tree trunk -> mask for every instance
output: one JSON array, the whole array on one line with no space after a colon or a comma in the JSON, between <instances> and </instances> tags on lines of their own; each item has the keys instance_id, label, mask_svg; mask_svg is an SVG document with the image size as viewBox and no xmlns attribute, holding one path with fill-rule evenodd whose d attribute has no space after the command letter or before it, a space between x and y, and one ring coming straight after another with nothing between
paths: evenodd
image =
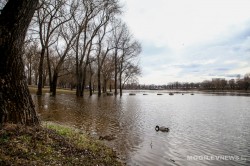
<instances>
[{"instance_id":1,"label":"tree trunk","mask_svg":"<svg viewBox=\"0 0 250 166\"><path fill-rule=\"evenodd\" d=\"M101 96L101 75L100 64L98 67L98 71L97 75L98 79L98 86L97 84L98 88L98 96Z\"/></svg>"},{"instance_id":2,"label":"tree trunk","mask_svg":"<svg viewBox=\"0 0 250 166\"><path fill-rule=\"evenodd\" d=\"M52 96L56 96L57 80L58 80L58 73L55 69L52 81L52 86L51 91L52 89L51 93L52 91Z\"/></svg>"},{"instance_id":3,"label":"tree trunk","mask_svg":"<svg viewBox=\"0 0 250 166\"><path fill-rule=\"evenodd\" d=\"M118 93L117 88L117 77L118 73L117 64L118 63L117 60L118 57L117 56L118 52L117 54L117 49L115 52L115 84L114 82L115 86L114 84L115 91L115 95L119 94Z\"/></svg>"},{"instance_id":4,"label":"tree trunk","mask_svg":"<svg viewBox=\"0 0 250 166\"><path fill-rule=\"evenodd\" d=\"M77 79L76 92L76 96L78 97L82 97L83 95L82 88L83 90L83 83L82 85L83 81L83 76L84 78L83 73L82 63L80 63L79 65L78 60L77 58L76 73L77 78L75 79Z\"/></svg>"},{"instance_id":5,"label":"tree trunk","mask_svg":"<svg viewBox=\"0 0 250 166\"><path fill-rule=\"evenodd\" d=\"M81 96L82 83L82 79L83 75L82 68L81 69L80 64L79 66L77 61L76 70L76 78L77 82L76 85L76 96L79 97Z\"/></svg>"},{"instance_id":6,"label":"tree trunk","mask_svg":"<svg viewBox=\"0 0 250 166\"><path fill-rule=\"evenodd\" d=\"M14 123L19 123L27 125L34 125L39 124L39 122L31 96L28 89L27 82L24 71L24 65L22 59L22 48L24 44L24 41L27 30L28 27L38 3L38 0L9 0L1 12L0 19L0 50L1 54L0 59L0 125L7 122Z\"/></svg>"},{"instance_id":7,"label":"tree trunk","mask_svg":"<svg viewBox=\"0 0 250 166\"><path fill-rule=\"evenodd\" d=\"M87 69L88 65L90 65L89 62L89 53L87 56L86 63L83 69L82 84L80 96L84 96L84 91L86 83Z\"/></svg>"},{"instance_id":8,"label":"tree trunk","mask_svg":"<svg viewBox=\"0 0 250 166\"><path fill-rule=\"evenodd\" d=\"M45 53L45 47L42 47L40 60L39 62L38 77L38 84L37 95L42 95L43 80L43 64Z\"/></svg>"},{"instance_id":9,"label":"tree trunk","mask_svg":"<svg viewBox=\"0 0 250 166\"><path fill-rule=\"evenodd\" d=\"M123 66L124 57L123 55L120 63L119 79L119 84L120 92L120 96L122 96L122 88L123 90L122 84L122 80Z\"/></svg>"},{"instance_id":10,"label":"tree trunk","mask_svg":"<svg viewBox=\"0 0 250 166\"><path fill-rule=\"evenodd\" d=\"M82 83L81 79L82 81L82 76L77 76L77 80L76 91L76 96L79 97L81 96ZM82 75L81 73L80 75ZM80 72L81 72L81 71L80 70Z\"/></svg>"},{"instance_id":11,"label":"tree trunk","mask_svg":"<svg viewBox=\"0 0 250 166\"><path fill-rule=\"evenodd\" d=\"M122 66L123 68L122 63L121 61L121 68L119 74L119 84L120 96L122 96Z\"/></svg>"},{"instance_id":12,"label":"tree trunk","mask_svg":"<svg viewBox=\"0 0 250 166\"><path fill-rule=\"evenodd\" d=\"M91 63L89 63L89 69L90 73L89 82L89 92L90 94L88 95L92 96L93 92L92 85L92 81L93 73L92 72Z\"/></svg>"},{"instance_id":13,"label":"tree trunk","mask_svg":"<svg viewBox=\"0 0 250 166\"><path fill-rule=\"evenodd\" d=\"M85 86L86 82L86 78L87 72L86 74L87 70L87 64L85 64L85 66L83 70L83 77L81 85L82 85L81 88L80 96L83 96L84 94Z\"/></svg>"},{"instance_id":14,"label":"tree trunk","mask_svg":"<svg viewBox=\"0 0 250 166\"><path fill-rule=\"evenodd\" d=\"M46 49L47 55L47 62L48 70L49 80L50 92L52 92L52 75L50 62L49 53L49 49L48 48Z\"/></svg>"}]
</instances>

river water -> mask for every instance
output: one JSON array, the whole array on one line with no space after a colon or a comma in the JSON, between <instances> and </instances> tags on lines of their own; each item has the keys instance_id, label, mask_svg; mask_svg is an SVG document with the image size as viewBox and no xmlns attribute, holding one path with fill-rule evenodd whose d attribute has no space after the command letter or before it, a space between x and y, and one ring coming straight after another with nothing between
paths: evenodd
<instances>
[{"instance_id":1,"label":"river water","mask_svg":"<svg viewBox=\"0 0 250 166\"><path fill-rule=\"evenodd\" d=\"M192 166L209 165L250 165L250 96L227 93L220 94L202 93L195 93L194 95L178 93L171 96L166 92L160 92L164 95L157 95L157 91L135 91L136 95L131 96L126 91L122 97L108 96L98 98L95 94L91 97L78 98L73 95L59 95L51 98L48 93L40 97L32 96L38 112L43 120L54 121L74 126L96 138L107 135L112 135L116 138L111 141L103 141L107 144L115 149L128 165L188 165ZM155 132L155 125L165 126L169 127L170 132ZM145 93L149 95L142 95Z\"/></svg>"}]
</instances>

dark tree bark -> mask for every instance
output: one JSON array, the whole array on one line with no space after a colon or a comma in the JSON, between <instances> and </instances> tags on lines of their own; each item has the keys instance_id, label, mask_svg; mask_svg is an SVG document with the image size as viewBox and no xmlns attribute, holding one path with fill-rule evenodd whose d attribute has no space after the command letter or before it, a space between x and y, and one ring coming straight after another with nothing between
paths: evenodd
<instances>
[{"instance_id":1,"label":"dark tree bark","mask_svg":"<svg viewBox=\"0 0 250 166\"><path fill-rule=\"evenodd\" d=\"M115 54L115 75L114 73L115 77L114 87L115 89L115 95L119 94L118 93L118 92L117 88L118 90L117 85L118 80L117 82L118 70L118 66L117 68L118 62L118 54L117 56L118 52L117 54L117 49L116 47Z\"/></svg>"},{"instance_id":2,"label":"dark tree bark","mask_svg":"<svg viewBox=\"0 0 250 166\"><path fill-rule=\"evenodd\" d=\"M89 63L89 69L90 73L89 80L89 92L90 94L88 95L92 96L93 95L92 82L93 73L92 70L91 63Z\"/></svg>"},{"instance_id":3,"label":"dark tree bark","mask_svg":"<svg viewBox=\"0 0 250 166\"><path fill-rule=\"evenodd\" d=\"M38 0L9 0L1 12L0 19L0 85L0 124L8 122L15 123L19 123L27 125L34 125L39 124L39 122L31 96L28 89L27 82L24 71L24 65L22 59L22 48L27 30L28 27L36 8L38 4Z\"/></svg>"},{"instance_id":4,"label":"dark tree bark","mask_svg":"<svg viewBox=\"0 0 250 166\"><path fill-rule=\"evenodd\" d=\"M84 67L83 68L83 74L82 85L80 95L81 96L83 97L84 95L84 91L86 83L87 69L88 66L90 62L90 54L92 46L92 39L90 42L90 45L87 52L86 63Z\"/></svg>"},{"instance_id":5,"label":"dark tree bark","mask_svg":"<svg viewBox=\"0 0 250 166\"><path fill-rule=\"evenodd\" d=\"M98 85L97 83L98 91L98 96L101 96L101 71L99 63L98 65L97 77L97 81Z\"/></svg>"},{"instance_id":6,"label":"dark tree bark","mask_svg":"<svg viewBox=\"0 0 250 166\"><path fill-rule=\"evenodd\" d=\"M88 60L88 58L86 62L86 63L83 69L83 77L81 85L82 85L80 93L80 96L83 97L84 95L84 91L86 83L87 68L87 66L88 62L89 64Z\"/></svg>"},{"instance_id":7,"label":"dark tree bark","mask_svg":"<svg viewBox=\"0 0 250 166\"><path fill-rule=\"evenodd\" d=\"M47 64L48 70L49 80L50 92L52 92L52 76L51 67L49 55L49 50L48 47L46 53L47 51Z\"/></svg>"},{"instance_id":8,"label":"dark tree bark","mask_svg":"<svg viewBox=\"0 0 250 166\"><path fill-rule=\"evenodd\" d=\"M51 85L51 88L52 96L56 96L56 92L58 77L58 73L59 72L55 71L53 77Z\"/></svg>"},{"instance_id":9,"label":"dark tree bark","mask_svg":"<svg viewBox=\"0 0 250 166\"><path fill-rule=\"evenodd\" d=\"M122 88L123 90L122 85L122 76L123 62L123 57L122 55L122 59L120 63L120 67L119 71L120 69L119 74L119 84L120 96L122 96Z\"/></svg>"},{"instance_id":10,"label":"dark tree bark","mask_svg":"<svg viewBox=\"0 0 250 166\"><path fill-rule=\"evenodd\" d=\"M43 67L44 63L43 60L44 62L45 51L45 47L43 47L41 51L41 57L39 62L38 77L38 84L37 95L42 95L43 81Z\"/></svg>"}]
</instances>

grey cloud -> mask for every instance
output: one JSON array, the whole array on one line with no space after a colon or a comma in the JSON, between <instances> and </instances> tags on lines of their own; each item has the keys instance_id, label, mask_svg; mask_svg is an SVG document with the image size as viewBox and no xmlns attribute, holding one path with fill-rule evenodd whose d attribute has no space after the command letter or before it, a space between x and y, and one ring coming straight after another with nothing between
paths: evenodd
<instances>
[{"instance_id":1,"label":"grey cloud","mask_svg":"<svg viewBox=\"0 0 250 166\"><path fill-rule=\"evenodd\" d=\"M242 63L249 62L245 65L250 65L250 28L239 28L237 32L236 30L229 34L225 34L219 38L215 40L208 43L200 43L194 46L183 49L180 54L176 54L171 51L168 47L158 47L152 44L146 43L143 44L143 49L144 49L142 57L143 65L147 67L145 74L150 73L154 73L154 71L164 71L168 72L168 76L177 76L180 80L186 75L190 74L195 77L199 78L200 76L207 77L218 77L237 78L241 73L227 74L232 72L234 69L238 69L242 67ZM248 24L246 27L250 27L250 20ZM173 70L178 69L178 73ZM170 74L168 71L174 72ZM225 63L229 61L231 63Z\"/></svg>"}]
</instances>

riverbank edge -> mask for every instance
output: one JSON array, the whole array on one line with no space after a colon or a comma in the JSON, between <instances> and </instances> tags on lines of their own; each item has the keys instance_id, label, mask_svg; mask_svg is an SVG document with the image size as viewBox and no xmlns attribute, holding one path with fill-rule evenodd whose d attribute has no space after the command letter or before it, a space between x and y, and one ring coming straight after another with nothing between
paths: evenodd
<instances>
[{"instance_id":1,"label":"riverbank edge","mask_svg":"<svg viewBox=\"0 0 250 166\"><path fill-rule=\"evenodd\" d=\"M234 90L224 89L225 90L219 89L162 89L160 90L154 90L157 92L162 92L162 91L166 93L172 92L173 93L208 93L231 93L246 94L250 94L250 90L240 90L232 89ZM76 92L75 89L71 90L70 89L58 88L57 91L58 94L70 94L75 95ZM128 89L124 89L124 92L128 92L127 93L136 91L141 92L149 92L153 90L138 89L136 90ZM36 94L37 88L37 87L33 85L30 85L28 86L30 93L35 94ZM44 89L43 87L43 93L49 93L49 87L45 87ZM96 90L94 93L95 94L97 94ZM86 91L87 93L85 94L88 94L88 91Z\"/></svg>"},{"instance_id":2,"label":"riverbank edge","mask_svg":"<svg viewBox=\"0 0 250 166\"><path fill-rule=\"evenodd\" d=\"M110 148L106 146L100 141L93 138L72 127L71 127L53 122L41 122L43 123L39 126L30 127L26 126L13 124L5 124L0 130L0 165L46 165L99 165L103 166L108 165L120 166L124 165L121 160L120 161L115 152Z\"/></svg>"}]
</instances>

